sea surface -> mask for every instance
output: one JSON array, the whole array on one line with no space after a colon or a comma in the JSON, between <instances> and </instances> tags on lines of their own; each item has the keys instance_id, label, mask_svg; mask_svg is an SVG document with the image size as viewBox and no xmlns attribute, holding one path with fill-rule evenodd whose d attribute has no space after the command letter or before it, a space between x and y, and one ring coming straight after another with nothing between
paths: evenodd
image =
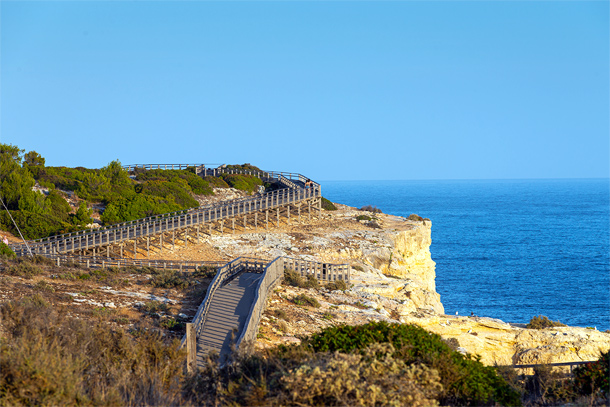
<instances>
[{"instance_id":1,"label":"sea surface","mask_svg":"<svg viewBox=\"0 0 610 407\"><path fill-rule=\"evenodd\" d=\"M610 330L610 179L548 179L542 180L359 181L329 181L321 183L323 196L332 201L358 207L373 205L390 214L405 216L415 213L432 220L432 258L436 263L436 286L447 314L474 315L498 318L506 322L527 323L533 315L543 315L572 326L595 327L599 330Z\"/></svg>"}]
</instances>

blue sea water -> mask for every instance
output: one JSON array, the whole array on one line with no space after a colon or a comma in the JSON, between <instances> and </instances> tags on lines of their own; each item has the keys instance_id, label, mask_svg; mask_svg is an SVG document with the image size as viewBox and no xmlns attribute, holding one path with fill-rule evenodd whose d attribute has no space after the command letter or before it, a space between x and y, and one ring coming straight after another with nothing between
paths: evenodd
<instances>
[{"instance_id":1,"label":"blue sea water","mask_svg":"<svg viewBox=\"0 0 610 407\"><path fill-rule=\"evenodd\" d=\"M610 330L610 249L610 183L608 179L559 179L555 180L474 180L426 181L322 181L322 194L331 201L358 207L371 204L390 214L405 216L415 213L432 220L432 258L436 263L436 285L447 314L469 315L473 311L476 315L498 318L508 322L526 323L533 315L543 315L573 326L596 326L598 330Z\"/></svg>"}]
</instances>

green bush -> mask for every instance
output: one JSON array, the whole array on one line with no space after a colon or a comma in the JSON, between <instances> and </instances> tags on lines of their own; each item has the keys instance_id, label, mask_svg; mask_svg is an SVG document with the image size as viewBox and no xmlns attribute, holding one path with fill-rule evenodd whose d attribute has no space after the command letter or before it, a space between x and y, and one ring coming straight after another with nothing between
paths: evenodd
<instances>
[{"instance_id":1,"label":"green bush","mask_svg":"<svg viewBox=\"0 0 610 407\"><path fill-rule=\"evenodd\" d=\"M406 219L413 221L423 221L424 219L420 216L416 214L412 214Z\"/></svg>"},{"instance_id":2,"label":"green bush","mask_svg":"<svg viewBox=\"0 0 610 407\"><path fill-rule=\"evenodd\" d=\"M245 174L221 174L221 178L231 187L236 189L245 191L249 193L252 193L256 191L258 187L264 185L261 179L251 175Z\"/></svg>"},{"instance_id":3,"label":"green bush","mask_svg":"<svg viewBox=\"0 0 610 407\"><path fill-rule=\"evenodd\" d=\"M222 188L229 188L229 184L226 183L223 178L211 176L207 176L203 178L205 179L204 180L208 182L211 187Z\"/></svg>"},{"instance_id":4,"label":"green bush","mask_svg":"<svg viewBox=\"0 0 610 407\"><path fill-rule=\"evenodd\" d=\"M2 242L0 242L0 258L7 258L12 259L16 258L16 254L13 251L9 246Z\"/></svg>"},{"instance_id":5,"label":"green bush","mask_svg":"<svg viewBox=\"0 0 610 407\"><path fill-rule=\"evenodd\" d=\"M358 215L356 218L357 221L369 221L373 219L370 216L366 215Z\"/></svg>"},{"instance_id":6,"label":"green bush","mask_svg":"<svg viewBox=\"0 0 610 407\"><path fill-rule=\"evenodd\" d=\"M337 208L332 202L327 199L323 197L321 199L322 206L322 209L326 210L331 211L337 210Z\"/></svg>"},{"instance_id":7,"label":"green bush","mask_svg":"<svg viewBox=\"0 0 610 407\"><path fill-rule=\"evenodd\" d=\"M542 329L552 327L562 327L566 325L558 321L554 321L550 320L545 316L541 315L532 317L528 324L527 323L526 328L531 329Z\"/></svg>"},{"instance_id":8,"label":"green bush","mask_svg":"<svg viewBox=\"0 0 610 407\"><path fill-rule=\"evenodd\" d=\"M190 195L190 188L185 180L181 178L175 178L171 181L159 180L152 180L143 182L135 187L135 191L140 194L159 197L176 203L182 208L193 208L199 206L198 202Z\"/></svg>"},{"instance_id":9,"label":"green bush","mask_svg":"<svg viewBox=\"0 0 610 407\"><path fill-rule=\"evenodd\" d=\"M296 296L291 300L297 305L306 306L310 306L315 308L319 308L321 306L319 302L314 298L306 295L307 294L301 294Z\"/></svg>"},{"instance_id":10,"label":"green bush","mask_svg":"<svg viewBox=\"0 0 610 407\"><path fill-rule=\"evenodd\" d=\"M439 335L428 332L420 327L413 325L389 324L384 321L356 326L337 326L328 328L304 341L302 345L316 352L341 352L345 353L360 352L372 343L391 343L396 350L394 356L408 364L421 363L439 372L443 389L440 398L441 404L475 405L492 405L496 403L503 405L520 405L519 394L509 387L503 378L498 376L494 368L485 366L476 358L453 351L442 339Z\"/></svg>"},{"instance_id":11,"label":"green bush","mask_svg":"<svg viewBox=\"0 0 610 407\"><path fill-rule=\"evenodd\" d=\"M600 353L602 354L597 361L592 363L579 366L574 369L574 377L573 382L575 391L580 394L585 395L599 395L604 398L607 398L610 394L610 351Z\"/></svg>"},{"instance_id":12,"label":"green bush","mask_svg":"<svg viewBox=\"0 0 610 407\"><path fill-rule=\"evenodd\" d=\"M148 314L153 314L162 312L166 314L169 310L168 304L157 301L153 300L154 301L149 301L145 303L144 304L141 308L141 310Z\"/></svg>"},{"instance_id":13,"label":"green bush","mask_svg":"<svg viewBox=\"0 0 610 407\"><path fill-rule=\"evenodd\" d=\"M193 273L193 277L214 278L216 275L218 270L217 267L211 266L201 266Z\"/></svg>"}]
</instances>

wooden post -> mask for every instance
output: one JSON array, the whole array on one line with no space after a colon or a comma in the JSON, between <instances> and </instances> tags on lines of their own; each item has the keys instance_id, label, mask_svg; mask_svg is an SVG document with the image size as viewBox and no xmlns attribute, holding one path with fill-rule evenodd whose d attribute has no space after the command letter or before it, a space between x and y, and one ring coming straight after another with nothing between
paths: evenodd
<instances>
[{"instance_id":1,"label":"wooden post","mask_svg":"<svg viewBox=\"0 0 610 407\"><path fill-rule=\"evenodd\" d=\"M230 219L232 220L232 234L235 234L235 218Z\"/></svg>"},{"instance_id":2,"label":"wooden post","mask_svg":"<svg viewBox=\"0 0 610 407\"><path fill-rule=\"evenodd\" d=\"M281 226L280 225L280 208L278 205L277 210L277 227Z\"/></svg>"},{"instance_id":3,"label":"wooden post","mask_svg":"<svg viewBox=\"0 0 610 407\"><path fill-rule=\"evenodd\" d=\"M147 236L147 257L150 257L150 238L151 237ZM148 231L148 227L147 225L147 229Z\"/></svg>"},{"instance_id":4,"label":"wooden post","mask_svg":"<svg viewBox=\"0 0 610 407\"><path fill-rule=\"evenodd\" d=\"M176 231L172 230L172 240L173 250L175 250L175 232Z\"/></svg>"},{"instance_id":5,"label":"wooden post","mask_svg":"<svg viewBox=\"0 0 610 407\"><path fill-rule=\"evenodd\" d=\"M120 257L123 258L123 243L121 243L120 246Z\"/></svg>"},{"instance_id":6,"label":"wooden post","mask_svg":"<svg viewBox=\"0 0 610 407\"><path fill-rule=\"evenodd\" d=\"M134 236L134 238L134 261L137 257L137 253L136 240Z\"/></svg>"},{"instance_id":7,"label":"wooden post","mask_svg":"<svg viewBox=\"0 0 610 407\"><path fill-rule=\"evenodd\" d=\"M163 248L163 231L160 235L160 252L162 252Z\"/></svg>"},{"instance_id":8,"label":"wooden post","mask_svg":"<svg viewBox=\"0 0 610 407\"><path fill-rule=\"evenodd\" d=\"M287 220L288 218L287 222L289 226L290 224L290 205L291 204L287 205Z\"/></svg>"},{"instance_id":9,"label":"wooden post","mask_svg":"<svg viewBox=\"0 0 610 407\"><path fill-rule=\"evenodd\" d=\"M188 227L186 227L185 229L185 233L184 244L186 248L188 245ZM186 222L186 219L185 220Z\"/></svg>"},{"instance_id":10,"label":"wooden post","mask_svg":"<svg viewBox=\"0 0 610 407\"><path fill-rule=\"evenodd\" d=\"M254 216L255 216L255 228L256 232L258 230L257 221L258 216L258 212L256 212Z\"/></svg>"},{"instance_id":11,"label":"wooden post","mask_svg":"<svg viewBox=\"0 0 610 407\"><path fill-rule=\"evenodd\" d=\"M267 210L265 211L266 215L266 229L268 229L268 225L269 211Z\"/></svg>"}]
</instances>

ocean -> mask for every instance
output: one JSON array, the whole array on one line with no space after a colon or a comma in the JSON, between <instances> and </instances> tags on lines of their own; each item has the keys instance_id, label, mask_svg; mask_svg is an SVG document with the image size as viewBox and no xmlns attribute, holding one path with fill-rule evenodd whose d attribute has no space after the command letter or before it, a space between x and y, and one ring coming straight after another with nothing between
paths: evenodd
<instances>
[{"instance_id":1,"label":"ocean","mask_svg":"<svg viewBox=\"0 0 610 407\"><path fill-rule=\"evenodd\" d=\"M599 330L610 330L610 181L606 179L547 179L541 180L353 181L329 181L321 183L323 196L332 201L358 207L372 204L388 214L406 216L415 213L432 221L432 258L436 263L436 286L447 314L474 315L496 318L512 323L527 323L534 315L543 315L572 326L595 327Z\"/></svg>"}]
</instances>

